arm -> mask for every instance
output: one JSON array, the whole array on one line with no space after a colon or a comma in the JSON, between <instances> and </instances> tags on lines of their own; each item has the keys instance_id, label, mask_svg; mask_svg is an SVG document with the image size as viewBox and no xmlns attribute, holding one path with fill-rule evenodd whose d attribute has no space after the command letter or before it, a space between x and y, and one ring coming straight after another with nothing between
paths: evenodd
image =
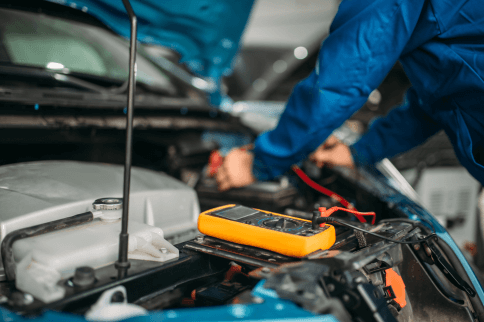
<instances>
[{"instance_id":1,"label":"arm","mask_svg":"<svg viewBox=\"0 0 484 322\"><path fill-rule=\"evenodd\" d=\"M400 153L408 150L422 143L428 138L441 129L441 126L428 116L421 108L416 94L414 90L410 89L407 94L407 103L390 111L386 117L378 119L373 123L369 131L357 142L350 147L352 156L355 164L360 165L373 164L385 158L394 156Z\"/></svg>"},{"instance_id":2,"label":"arm","mask_svg":"<svg viewBox=\"0 0 484 322\"><path fill-rule=\"evenodd\" d=\"M331 34L325 41L320 51L319 59L320 73L314 72L295 87L276 129L260 136L255 142L253 172L257 179L264 180L277 176L289 169L291 165L304 159L313 151L338 127L364 104L372 90L378 86L398 59L414 29L425 1L421 0L343 0L337 15L333 22Z\"/></svg>"}]
</instances>

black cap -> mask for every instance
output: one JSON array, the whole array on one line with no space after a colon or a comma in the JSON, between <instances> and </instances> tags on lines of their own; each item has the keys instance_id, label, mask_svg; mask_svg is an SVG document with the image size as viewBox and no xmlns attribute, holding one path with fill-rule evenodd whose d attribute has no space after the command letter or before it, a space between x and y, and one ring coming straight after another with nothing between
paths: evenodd
<instances>
[{"instance_id":1,"label":"black cap","mask_svg":"<svg viewBox=\"0 0 484 322\"><path fill-rule=\"evenodd\" d=\"M72 281L75 286L88 286L94 284L95 280L96 280L93 267L84 266L76 268L75 272L74 277Z\"/></svg>"}]
</instances>

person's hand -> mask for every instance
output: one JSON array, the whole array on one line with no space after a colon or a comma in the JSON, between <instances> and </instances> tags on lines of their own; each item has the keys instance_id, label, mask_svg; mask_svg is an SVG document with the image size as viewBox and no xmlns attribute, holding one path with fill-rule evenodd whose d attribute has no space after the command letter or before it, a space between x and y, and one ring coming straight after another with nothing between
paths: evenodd
<instances>
[{"instance_id":1,"label":"person's hand","mask_svg":"<svg viewBox=\"0 0 484 322\"><path fill-rule=\"evenodd\" d=\"M225 158L216 175L216 179L219 191L224 191L233 188L246 186L256 181L256 180L252 173L253 155L243 148L237 148L231 150Z\"/></svg>"},{"instance_id":2,"label":"person's hand","mask_svg":"<svg viewBox=\"0 0 484 322\"><path fill-rule=\"evenodd\" d=\"M354 163L349 147L341 142L334 136L330 136L327 140L310 155L309 159L315 163L320 168L324 166L342 166L353 169L355 167Z\"/></svg>"}]
</instances>

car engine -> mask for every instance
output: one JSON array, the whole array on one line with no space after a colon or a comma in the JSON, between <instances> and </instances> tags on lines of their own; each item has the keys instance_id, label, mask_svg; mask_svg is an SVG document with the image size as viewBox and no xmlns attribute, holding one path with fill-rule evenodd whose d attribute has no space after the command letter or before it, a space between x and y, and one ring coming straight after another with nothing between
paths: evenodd
<instances>
[{"instance_id":1,"label":"car engine","mask_svg":"<svg viewBox=\"0 0 484 322\"><path fill-rule=\"evenodd\" d=\"M171 172L185 178L184 183L164 173L135 167L131 165L135 58L136 50L136 19L128 0L123 0L131 19L130 76L128 88L126 151L125 166L88 162L62 161L39 161L0 166L0 229L2 267L0 271L0 315L5 321L108 320L138 319L172 321L361 321L484 321L483 290L477 278L445 229L424 209L403 193L398 181L375 168L348 169L338 168L316 168L308 162L275 182L256 183L250 186L221 193L205 170L190 172L188 168L201 153L206 157L207 147L175 145L168 152Z\"/></svg>"},{"instance_id":2,"label":"car engine","mask_svg":"<svg viewBox=\"0 0 484 322\"><path fill-rule=\"evenodd\" d=\"M175 312L180 320L189 320L188 312L207 312L211 315L262 319L262 315L277 319L292 314L299 317L332 316L340 321L394 321L425 320L430 316L440 316L444 321L471 320L479 313L471 303L477 296L460 264L450 256L448 247L439 237L432 235L434 223L425 220L425 211L399 193L390 185L382 184L374 172L361 170L359 174L340 169L326 170L318 182L332 182L327 186L340 192L360 210L375 210L376 223L360 223L350 212L338 211L330 215L363 231L335 224L335 242L329 249L319 249L303 256L292 256L271 250L264 246L275 242L269 240L257 247L199 233L196 226L201 230L197 195L193 189L170 177L153 171L133 168L131 196L128 257L130 265L126 276L120 278L115 263L119 245L121 192L123 171L122 166L66 161L46 161L19 164L1 167L1 198L4 212L2 219L2 238L3 280L0 284L4 308L26 316L45 316L45 309L88 316L113 305L133 306L140 312L157 312L165 317ZM302 222L311 232L312 213L297 207L296 203L312 208L314 200L321 206L333 207L337 202L329 197L307 194L304 201L295 202L304 194L289 182L287 186L297 192L286 206L283 214L265 210L255 210L248 201L242 207L274 221L273 230L287 231L295 227L289 225L276 227L279 217L291 222ZM422 217L421 221L407 219L409 210ZM229 204L233 197L222 194L213 203L225 200ZM287 195L276 192L274 199L287 200ZM261 187L256 185L240 191L260 191ZM371 234L377 234L406 244L385 240ZM110 297L103 305L98 302L109 293ZM281 209L280 203L275 202L272 209ZM280 188L281 182L267 183ZM196 311L181 310L177 308L191 308ZM237 236L237 230L227 234ZM253 204L260 206L260 199Z\"/></svg>"}]
</instances>

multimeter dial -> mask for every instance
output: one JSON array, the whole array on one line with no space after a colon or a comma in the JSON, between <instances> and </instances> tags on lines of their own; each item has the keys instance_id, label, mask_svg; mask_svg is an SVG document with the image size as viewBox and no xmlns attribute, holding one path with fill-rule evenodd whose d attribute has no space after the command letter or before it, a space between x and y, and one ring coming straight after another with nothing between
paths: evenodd
<instances>
[{"instance_id":1,"label":"multimeter dial","mask_svg":"<svg viewBox=\"0 0 484 322\"><path fill-rule=\"evenodd\" d=\"M293 229L301 227L302 225L293 220L284 218L276 218L272 219L266 220L262 222L263 225L268 227L275 228L283 230L288 229Z\"/></svg>"}]
</instances>

